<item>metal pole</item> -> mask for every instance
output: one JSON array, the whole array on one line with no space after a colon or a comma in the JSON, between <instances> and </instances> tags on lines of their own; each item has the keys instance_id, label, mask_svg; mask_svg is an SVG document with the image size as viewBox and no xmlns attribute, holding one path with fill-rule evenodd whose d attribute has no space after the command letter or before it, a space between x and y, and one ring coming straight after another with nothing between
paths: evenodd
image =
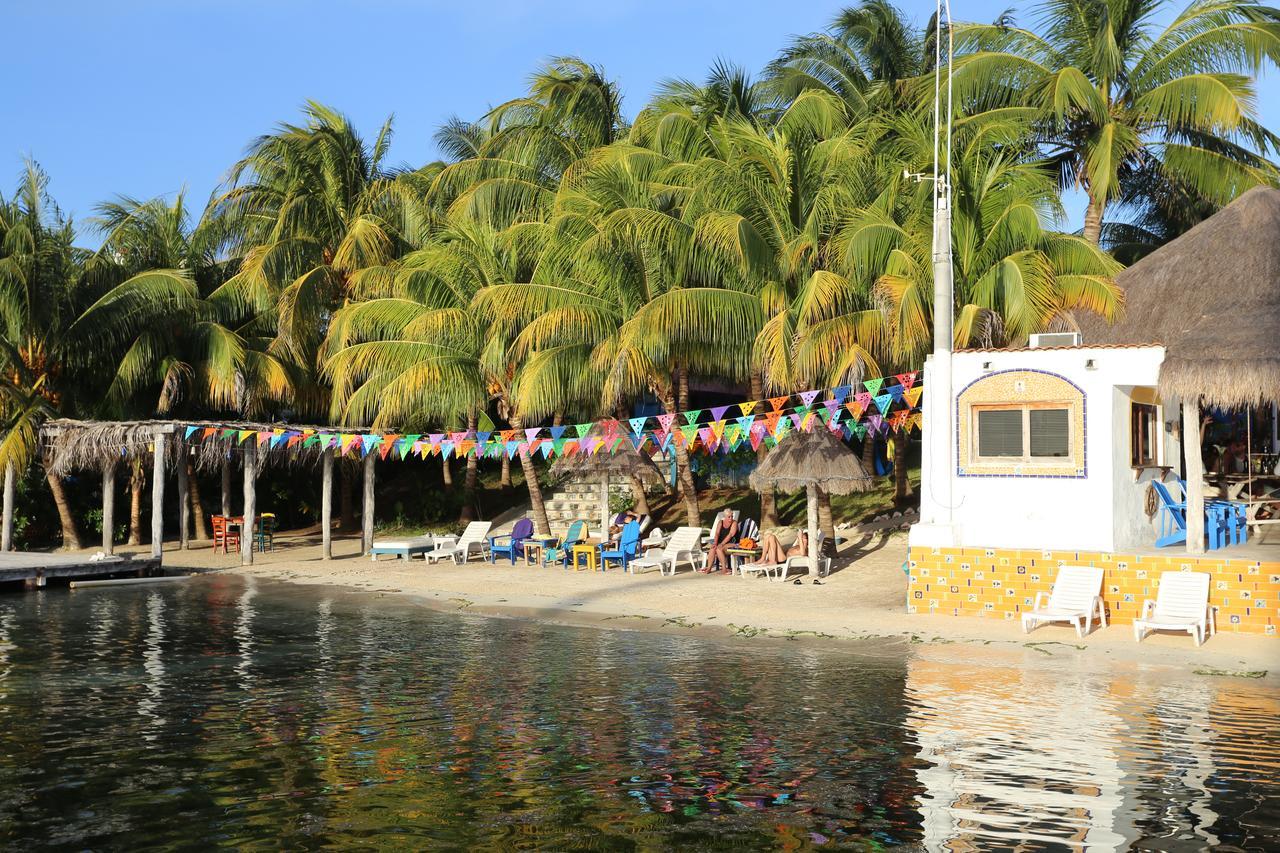
<instances>
[{"instance_id":1,"label":"metal pole","mask_svg":"<svg viewBox=\"0 0 1280 853\"><path fill-rule=\"evenodd\" d=\"M117 464L114 460L103 467L102 480L102 550L109 555L114 553L113 547L115 483L115 476Z\"/></svg>"},{"instance_id":2,"label":"metal pole","mask_svg":"<svg viewBox=\"0 0 1280 853\"><path fill-rule=\"evenodd\" d=\"M152 558L161 559L163 548L164 483L164 434L158 431L153 436L152 512L151 524Z\"/></svg>"},{"instance_id":3,"label":"metal pole","mask_svg":"<svg viewBox=\"0 0 1280 853\"><path fill-rule=\"evenodd\" d=\"M322 486L321 509L322 549L322 558L328 560L332 558L332 489L333 467L333 448L325 448L322 457Z\"/></svg>"}]
</instances>

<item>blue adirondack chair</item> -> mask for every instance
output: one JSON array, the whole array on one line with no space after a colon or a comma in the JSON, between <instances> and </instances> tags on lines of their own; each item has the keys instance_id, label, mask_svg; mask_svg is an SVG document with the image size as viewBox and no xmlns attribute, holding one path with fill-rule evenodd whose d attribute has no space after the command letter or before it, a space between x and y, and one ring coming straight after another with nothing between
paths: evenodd
<instances>
[{"instance_id":1,"label":"blue adirondack chair","mask_svg":"<svg viewBox=\"0 0 1280 853\"><path fill-rule=\"evenodd\" d=\"M1159 548L1186 542L1187 534L1185 513L1186 509L1185 502L1174 501L1165 484L1153 480L1152 485L1160 499L1160 526L1155 545Z\"/></svg>"},{"instance_id":2,"label":"blue adirondack chair","mask_svg":"<svg viewBox=\"0 0 1280 853\"><path fill-rule=\"evenodd\" d=\"M510 534L489 537L490 546L489 553L490 562L496 562L496 555L501 554L506 555L511 563L515 565L517 552L522 548L524 541L531 537L533 532L533 522L528 518L523 518L515 523Z\"/></svg>"},{"instance_id":3,"label":"blue adirondack chair","mask_svg":"<svg viewBox=\"0 0 1280 853\"><path fill-rule=\"evenodd\" d=\"M620 563L624 571L627 571L629 561L636 558L639 546L640 530L639 521L633 520L624 525L620 533L618 542L616 546L602 545L599 555L602 572L610 560Z\"/></svg>"},{"instance_id":4,"label":"blue adirondack chair","mask_svg":"<svg viewBox=\"0 0 1280 853\"><path fill-rule=\"evenodd\" d=\"M569 565L571 554L570 547L583 541L590 536L588 522L581 520L575 520L569 527L563 539L558 545L547 548L544 554L544 563L560 562L567 571Z\"/></svg>"},{"instance_id":5,"label":"blue adirondack chair","mask_svg":"<svg viewBox=\"0 0 1280 853\"><path fill-rule=\"evenodd\" d=\"M1243 502L1218 499L1205 499L1206 515L1206 546L1208 550L1214 550L1231 545L1238 545L1247 540L1247 505ZM1187 489L1185 481L1178 480L1185 496Z\"/></svg>"}]
</instances>

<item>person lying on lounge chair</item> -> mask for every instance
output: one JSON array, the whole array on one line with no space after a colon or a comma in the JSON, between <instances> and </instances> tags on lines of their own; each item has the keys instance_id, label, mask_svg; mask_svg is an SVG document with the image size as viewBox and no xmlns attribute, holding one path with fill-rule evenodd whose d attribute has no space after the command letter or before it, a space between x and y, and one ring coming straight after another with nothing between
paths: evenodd
<instances>
[{"instance_id":1,"label":"person lying on lounge chair","mask_svg":"<svg viewBox=\"0 0 1280 853\"><path fill-rule=\"evenodd\" d=\"M807 556L807 532L801 531L792 546L784 551L776 535L772 532L765 534L761 542L762 553L760 559L750 564L758 566L782 564L788 557L799 556Z\"/></svg>"},{"instance_id":2,"label":"person lying on lounge chair","mask_svg":"<svg viewBox=\"0 0 1280 853\"><path fill-rule=\"evenodd\" d=\"M608 542L612 544L617 542L621 532L627 523L634 520L638 522L642 519L634 509L629 509L616 515L610 526L608 536Z\"/></svg>"}]
</instances>

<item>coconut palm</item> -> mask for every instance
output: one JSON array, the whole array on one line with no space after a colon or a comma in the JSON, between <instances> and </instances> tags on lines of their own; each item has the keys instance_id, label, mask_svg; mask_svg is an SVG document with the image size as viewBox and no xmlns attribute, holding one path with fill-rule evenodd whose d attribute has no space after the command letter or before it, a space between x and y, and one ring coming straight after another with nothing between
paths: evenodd
<instances>
[{"instance_id":1,"label":"coconut palm","mask_svg":"<svg viewBox=\"0 0 1280 853\"><path fill-rule=\"evenodd\" d=\"M133 327L157 321L182 309L195 296L191 282L180 273L161 271L135 277L120 284L95 286L81 275L87 253L73 248L73 226L47 194L47 177L34 162L28 161L13 199L0 198L0 414L4 419L4 436L0 443L0 468L9 466L22 473L38 453L38 431L44 420L56 416L74 416L89 410L93 396L92 384L104 357ZM60 517L64 547L81 547L62 481L46 468L46 477Z\"/></svg>"},{"instance_id":2,"label":"coconut palm","mask_svg":"<svg viewBox=\"0 0 1280 853\"><path fill-rule=\"evenodd\" d=\"M1097 245L1108 205L1123 197L1126 181L1151 169L1212 205L1223 205L1253 185L1277 182L1280 172L1265 157L1280 148L1280 139L1258 122L1256 79L1261 69L1280 60L1280 11L1249 0L1194 0L1164 28L1157 23L1166 6L1155 0L1046 0L1036 7L1038 31L1017 26L1008 16L990 25L967 24L956 27L957 51L952 77L957 98L971 111L982 109L1016 111L1030 118L1034 138L1057 167L1060 187L1080 187L1089 195L1083 234Z\"/></svg>"},{"instance_id":3,"label":"coconut palm","mask_svg":"<svg viewBox=\"0 0 1280 853\"><path fill-rule=\"evenodd\" d=\"M456 221L438 233L430 244L398 262L389 295L348 305L335 314L326 345L325 373L334 381L334 413L349 422L370 423L379 428L414 429L466 412L469 431L492 399L513 429L523 430L527 419L510 392L518 368L508 357L509 340L502 336L502 329L473 305L473 297L481 288L512 283L523 277L520 253L510 247L508 237L476 222ZM550 532L537 472L527 448L519 451L536 530ZM477 449L468 461L468 489L474 492Z\"/></svg>"}]
</instances>

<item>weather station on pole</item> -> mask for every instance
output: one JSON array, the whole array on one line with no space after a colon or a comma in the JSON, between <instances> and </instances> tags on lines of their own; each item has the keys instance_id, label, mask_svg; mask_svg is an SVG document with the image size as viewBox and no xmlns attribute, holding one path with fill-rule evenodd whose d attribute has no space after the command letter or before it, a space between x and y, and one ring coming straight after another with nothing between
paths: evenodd
<instances>
[{"instance_id":1,"label":"weather station on pole","mask_svg":"<svg viewBox=\"0 0 1280 853\"><path fill-rule=\"evenodd\" d=\"M952 97L950 73L953 41L949 1L939 0L935 18L939 36L935 41L934 164L933 175L905 173L905 178L932 182L934 219L932 241L932 262L934 281L933 306L933 348L924 365L924 406L920 522L912 526L909 539L911 545L943 547L955 544L951 475L955 462L953 453L955 429L953 421L952 362L954 311L951 234L951 153ZM947 47L944 65L942 30L945 25Z\"/></svg>"}]
</instances>

